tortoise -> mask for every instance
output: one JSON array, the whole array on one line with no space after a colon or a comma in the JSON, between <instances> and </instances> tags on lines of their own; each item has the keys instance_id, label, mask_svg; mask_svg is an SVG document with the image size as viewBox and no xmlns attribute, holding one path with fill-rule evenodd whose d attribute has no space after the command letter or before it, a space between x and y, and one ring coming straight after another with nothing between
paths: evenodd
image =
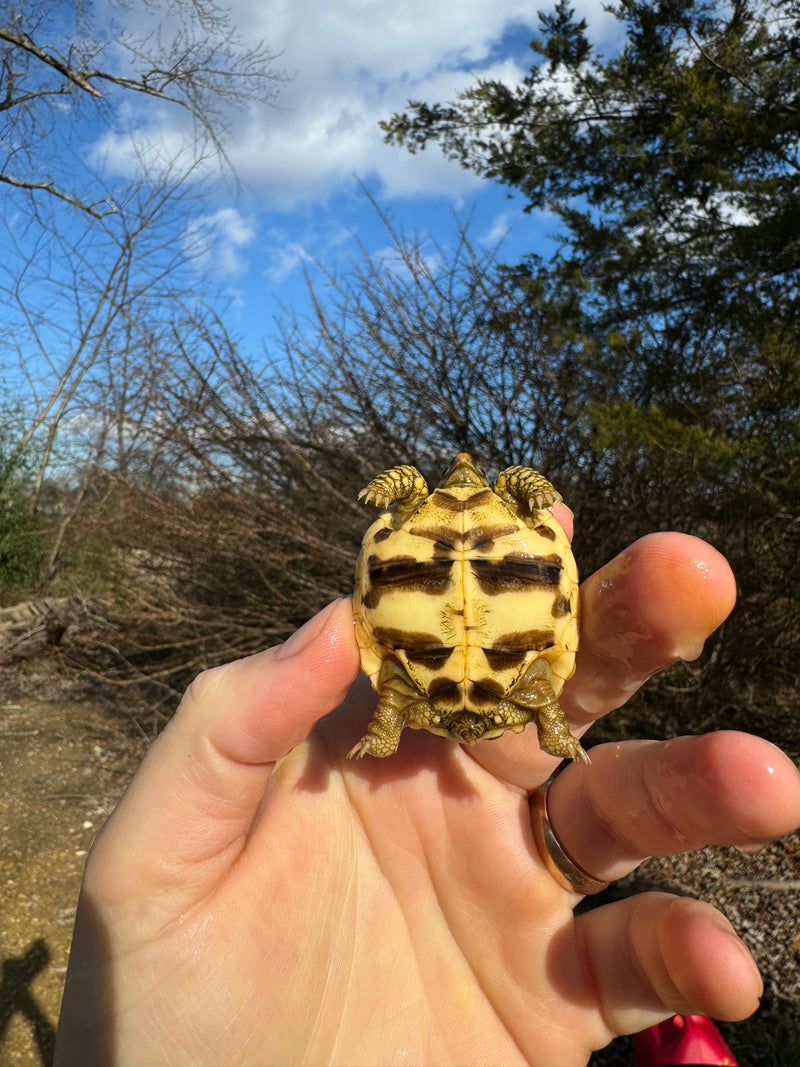
<instances>
[{"instance_id":1,"label":"tortoise","mask_svg":"<svg viewBox=\"0 0 800 1067\"><path fill-rule=\"evenodd\" d=\"M418 469L404 464L382 472L361 491L359 498L383 510L365 534L356 569L354 620L362 667L380 697L365 734L347 755L386 757L396 752L404 726L423 729L468 744L497 737L508 730L519 733L535 718L542 751L588 763L590 759L570 730L556 697L573 672L578 641L578 574L568 539L549 509L561 496L542 474L526 466L510 466L499 474L491 490L485 474L467 452L462 452L432 494Z\"/></svg>"}]
</instances>

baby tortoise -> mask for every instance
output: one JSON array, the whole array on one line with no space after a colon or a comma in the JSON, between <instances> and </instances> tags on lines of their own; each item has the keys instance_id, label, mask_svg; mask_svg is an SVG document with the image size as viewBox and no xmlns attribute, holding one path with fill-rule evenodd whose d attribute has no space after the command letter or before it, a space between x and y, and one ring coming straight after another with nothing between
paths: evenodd
<instances>
[{"instance_id":1,"label":"baby tortoise","mask_svg":"<svg viewBox=\"0 0 800 1067\"><path fill-rule=\"evenodd\" d=\"M415 466L397 466L376 477L358 496L383 510L365 534L357 565L354 601L355 628L364 670L380 697L365 734L347 755L386 757L396 752L403 727L421 728L466 744L495 737L510 729L520 733L529 721L536 719L540 747L547 753L589 763L588 756L569 728L557 697L574 668L578 639L578 574L568 539L549 509L561 496L541 474L525 466L512 466L500 473L492 491L484 473L468 453L460 453L440 484L431 494Z\"/></svg>"}]
</instances>

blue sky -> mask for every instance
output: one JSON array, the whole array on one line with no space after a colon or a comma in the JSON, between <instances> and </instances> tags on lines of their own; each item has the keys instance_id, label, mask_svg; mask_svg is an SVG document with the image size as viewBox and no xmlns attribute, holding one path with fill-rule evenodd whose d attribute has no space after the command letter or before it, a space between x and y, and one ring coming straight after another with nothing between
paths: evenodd
<instances>
[{"instance_id":1,"label":"blue sky","mask_svg":"<svg viewBox=\"0 0 800 1067\"><path fill-rule=\"evenodd\" d=\"M385 144L378 122L405 107L408 100L447 101L480 76L518 83L534 58L527 44L538 28L537 10L548 0L460 0L446 5L425 0L222 0L244 42L264 41L275 58L272 69L286 76L273 105L252 103L228 115L232 132L227 148L238 181L220 178L217 163L196 169L194 176L207 178L201 197L178 206L163 232L163 258L192 245L205 247L179 282L213 298L230 333L243 339L246 354L257 358L265 345L273 356L279 320L292 313L301 319L311 310L303 272L317 279L323 299L326 290L316 266L340 277L366 252L380 258L391 240L365 189L398 231L417 238L433 257L456 245L457 224L470 219L470 241L492 248L502 241L501 257L510 262L528 251L545 249L556 219L522 212L522 199L446 160L435 146L415 155ZM0 304L7 319L0 343L0 406L4 386L30 396L29 403L42 411L70 366L73 381L81 374L76 345L109 263L116 258L113 217L107 234L61 202L40 194L38 207L56 220L51 227L31 223L17 191L0 186ZM7 165L41 181L54 173L61 186L87 197L96 177L121 201L142 175L141 159L173 161L193 152L184 111L124 92L104 111L80 94L53 98L49 121L38 128L29 156L15 156L11 140ZM101 23L124 14L132 34L146 34L173 16L169 7L98 0L91 10ZM613 51L620 41L619 23L603 9L602 0L572 0L600 51ZM78 8L68 0L43 5L42 35L74 34ZM97 65L124 63L124 54L110 45Z\"/></svg>"},{"instance_id":2,"label":"blue sky","mask_svg":"<svg viewBox=\"0 0 800 1067\"><path fill-rule=\"evenodd\" d=\"M273 320L282 305L301 313L307 304L302 270L319 260L328 270L343 270L358 253L358 242L377 255L390 240L363 190L366 186L397 227L446 248L454 240L455 218L471 218L471 239L493 245L502 238L507 259L535 247L555 227L552 219L522 214L522 202L443 158L435 147L417 155L384 144L378 122L413 98L434 101L447 100L477 77L490 76L515 82L524 76L532 57L527 43L536 31L541 0L462 0L446 5L419 0L279 0L232 0L233 20L245 40L264 39L276 57L275 68L288 76L275 106L250 109L236 116L230 156L241 184L238 192L224 182L191 223L210 241L210 252L197 266L227 293L226 321L253 348L274 331ZM111 176L135 170L134 141L126 130L100 132L91 150ZM618 23L603 10L601 0L574 0L575 9L588 20L593 40L612 42ZM157 138L163 147L179 143L183 133L176 114L161 115L157 126L143 114L138 140Z\"/></svg>"}]
</instances>

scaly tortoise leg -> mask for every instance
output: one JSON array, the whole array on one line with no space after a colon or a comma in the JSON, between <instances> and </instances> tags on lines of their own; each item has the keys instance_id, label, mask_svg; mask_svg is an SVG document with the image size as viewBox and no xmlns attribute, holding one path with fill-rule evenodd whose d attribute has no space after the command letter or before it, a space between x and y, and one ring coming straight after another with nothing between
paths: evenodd
<instances>
[{"instance_id":1,"label":"scaly tortoise leg","mask_svg":"<svg viewBox=\"0 0 800 1067\"><path fill-rule=\"evenodd\" d=\"M548 508L556 501L562 501L561 495L543 475L531 468L519 465L515 465L504 470L497 477L494 488L495 493L508 502L526 505L531 512Z\"/></svg>"},{"instance_id":2,"label":"scaly tortoise leg","mask_svg":"<svg viewBox=\"0 0 800 1067\"><path fill-rule=\"evenodd\" d=\"M416 498L423 499L428 495L427 484L418 469L410 465L400 465L386 470L372 480L358 495L358 499L382 509L397 501L405 501Z\"/></svg>"},{"instance_id":3,"label":"scaly tortoise leg","mask_svg":"<svg viewBox=\"0 0 800 1067\"><path fill-rule=\"evenodd\" d=\"M347 753L347 759L363 757L367 753L377 757L389 756L396 752L404 725L404 718L393 693L389 692L380 696L376 709L364 735Z\"/></svg>"},{"instance_id":4,"label":"scaly tortoise leg","mask_svg":"<svg viewBox=\"0 0 800 1067\"><path fill-rule=\"evenodd\" d=\"M428 488L424 478L417 468L410 465L401 465L384 471L370 482L358 495L358 499L384 510L395 504L398 520L403 521L415 511L428 496Z\"/></svg>"},{"instance_id":5,"label":"scaly tortoise leg","mask_svg":"<svg viewBox=\"0 0 800 1067\"><path fill-rule=\"evenodd\" d=\"M365 734L348 753L348 758L360 758L366 754L381 758L395 754L407 718L410 714L415 722L427 718L434 721L435 710L426 697L421 698L418 690L410 680L405 670L394 657L387 657L382 664L378 687L379 699Z\"/></svg>"}]
</instances>

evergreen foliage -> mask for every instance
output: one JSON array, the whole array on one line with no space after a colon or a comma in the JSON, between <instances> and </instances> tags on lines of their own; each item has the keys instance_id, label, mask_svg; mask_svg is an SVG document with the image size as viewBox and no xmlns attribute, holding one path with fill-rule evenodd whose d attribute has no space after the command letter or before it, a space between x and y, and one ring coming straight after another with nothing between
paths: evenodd
<instances>
[{"instance_id":1,"label":"evergreen foliage","mask_svg":"<svg viewBox=\"0 0 800 1067\"><path fill-rule=\"evenodd\" d=\"M626 47L610 59L597 58L583 22L561 1L552 14L541 16L543 35L530 43L539 58L520 86L484 80L447 105L414 104L384 125L388 139L416 151L432 140L468 168L523 192L531 209L553 212L564 226L560 253L551 264L532 257L520 268L520 278L546 279L553 290L566 288L580 295L576 325L594 347L588 366L597 394L607 394L612 406L601 421L607 424L619 399L631 400L651 433L653 404L661 408L665 421L687 426L686 451L695 451L694 427L714 430L713 454L725 437L728 449L741 450L745 469L757 475L769 470L770 488L780 496L796 494L798 471L784 445L796 435L800 410L798 383L800 292L800 4L795 0L746 0L729 4L686 0L621 0L612 9L627 31Z\"/></svg>"},{"instance_id":2,"label":"evergreen foliage","mask_svg":"<svg viewBox=\"0 0 800 1067\"><path fill-rule=\"evenodd\" d=\"M556 213L568 229L561 262L579 268L596 286L594 309L604 309L607 320L661 316L677 330L678 308L690 309L695 327L701 312L734 321L796 306L800 245L798 187L800 117L800 4L795 0L744 0L730 4L687 0L621 0L610 9L625 26L628 43L608 61L595 56L584 21L576 21L565 0L560 0L553 14L541 16L544 35L530 43L540 58L520 86L482 80L449 105L411 104L411 111L384 123L387 139L416 151L433 139L452 157L479 173L523 192L529 206Z\"/></svg>"}]
</instances>

